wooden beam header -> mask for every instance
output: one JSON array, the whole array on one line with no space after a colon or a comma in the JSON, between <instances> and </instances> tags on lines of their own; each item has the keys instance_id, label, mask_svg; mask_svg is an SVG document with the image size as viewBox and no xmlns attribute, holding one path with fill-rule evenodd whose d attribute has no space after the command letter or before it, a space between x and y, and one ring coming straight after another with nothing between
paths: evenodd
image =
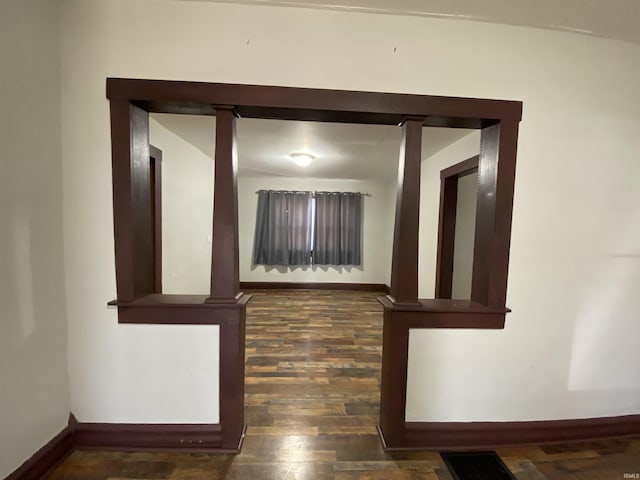
<instances>
[{"instance_id":1,"label":"wooden beam header","mask_svg":"<svg viewBox=\"0 0 640 480\"><path fill-rule=\"evenodd\" d=\"M269 86L158 80L107 78L106 95L111 100L126 100L150 112L215 115L215 105L231 105L241 117L352 123L399 125L406 117L424 117L424 126L480 129L501 121L521 121L522 103L517 101L389 93Z\"/></svg>"}]
</instances>

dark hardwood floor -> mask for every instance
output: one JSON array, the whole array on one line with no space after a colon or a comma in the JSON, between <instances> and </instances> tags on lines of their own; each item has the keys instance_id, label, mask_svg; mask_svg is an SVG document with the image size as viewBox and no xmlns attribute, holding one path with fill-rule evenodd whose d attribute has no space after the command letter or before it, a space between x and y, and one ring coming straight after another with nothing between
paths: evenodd
<instances>
[{"instance_id":1,"label":"dark hardwood floor","mask_svg":"<svg viewBox=\"0 0 640 480\"><path fill-rule=\"evenodd\" d=\"M184 479L189 480L241 479L318 480L385 479L452 480L437 452L421 452L389 454L382 451L375 427L377 423L381 353L382 310L375 299L377 293L313 290L256 290L247 311L246 412L247 433L242 453L236 456L222 455L155 453L75 452L48 478L52 480ZM498 452L518 480L593 479L623 478L624 473L640 473L640 439L570 445L502 450Z\"/></svg>"}]
</instances>

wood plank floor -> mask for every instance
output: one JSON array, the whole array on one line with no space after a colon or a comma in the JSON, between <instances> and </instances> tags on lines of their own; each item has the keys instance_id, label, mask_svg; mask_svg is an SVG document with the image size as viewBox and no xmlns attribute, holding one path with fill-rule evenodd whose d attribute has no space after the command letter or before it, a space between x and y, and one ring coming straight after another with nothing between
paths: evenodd
<instances>
[{"instance_id":1,"label":"wood plank floor","mask_svg":"<svg viewBox=\"0 0 640 480\"><path fill-rule=\"evenodd\" d=\"M381 348L382 310L375 300L376 294L368 292L256 290L247 311L246 412L247 434L242 453L236 456L199 454L75 452L50 476L50 480L184 479L189 480L241 479L316 480L386 479L453 480L437 453L423 452L388 454L382 450L375 428L378 413ZM498 452L519 480L592 479L623 478L624 473L640 473L640 439L599 442L587 444L502 450ZM340 307L332 307L336 300Z\"/></svg>"}]
</instances>

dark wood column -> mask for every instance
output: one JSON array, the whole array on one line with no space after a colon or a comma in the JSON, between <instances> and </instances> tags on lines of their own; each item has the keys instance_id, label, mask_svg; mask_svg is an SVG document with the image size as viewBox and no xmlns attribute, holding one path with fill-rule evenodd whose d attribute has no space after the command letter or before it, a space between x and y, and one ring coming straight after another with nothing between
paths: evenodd
<instances>
[{"instance_id":1,"label":"dark wood column","mask_svg":"<svg viewBox=\"0 0 640 480\"><path fill-rule=\"evenodd\" d=\"M221 448L228 451L239 451L244 432L244 380L246 304L250 297L239 292L239 251L238 228L237 183L236 115L232 107L216 106L216 127L214 193L210 297L206 299L206 304L218 304L221 308L216 312L220 319L220 423L222 427Z\"/></svg>"},{"instance_id":2,"label":"dark wood column","mask_svg":"<svg viewBox=\"0 0 640 480\"><path fill-rule=\"evenodd\" d=\"M405 432L405 421L408 359L409 329L404 317L393 311L391 305L387 305L383 302L384 309L383 326L383 355L381 373L381 385L379 431L383 440L385 448L401 446L404 442Z\"/></svg>"},{"instance_id":3,"label":"dark wood column","mask_svg":"<svg viewBox=\"0 0 640 480\"><path fill-rule=\"evenodd\" d=\"M478 172L478 188L471 300L490 307L504 307L506 303L506 294L514 186L518 128L518 121L503 121L482 130Z\"/></svg>"},{"instance_id":4,"label":"dark wood column","mask_svg":"<svg viewBox=\"0 0 640 480\"><path fill-rule=\"evenodd\" d=\"M402 128L402 139L400 152L396 206L390 296L394 303L418 303L418 259L420 192L420 179L422 140L422 130L424 118L409 117L404 120Z\"/></svg>"},{"instance_id":5,"label":"dark wood column","mask_svg":"<svg viewBox=\"0 0 640 480\"><path fill-rule=\"evenodd\" d=\"M240 295L239 284L239 256L237 190L237 157L236 134L236 117L232 107L216 107L216 134L213 220L210 297L206 302L211 303L228 301L235 302Z\"/></svg>"},{"instance_id":6,"label":"dark wood column","mask_svg":"<svg viewBox=\"0 0 640 480\"><path fill-rule=\"evenodd\" d=\"M220 422L222 429L221 447L228 451L239 451L243 440L245 427L244 420L244 385L246 304L249 299L249 296L242 295L240 303L220 313L228 318L226 322L220 324L220 347L219 392L220 397L219 408Z\"/></svg>"},{"instance_id":7,"label":"dark wood column","mask_svg":"<svg viewBox=\"0 0 640 480\"><path fill-rule=\"evenodd\" d=\"M154 292L154 264L152 238L152 208L150 194L149 148L149 125L148 112L132 105L127 101L111 101L112 157L114 228L117 292L119 301L130 301Z\"/></svg>"}]
</instances>

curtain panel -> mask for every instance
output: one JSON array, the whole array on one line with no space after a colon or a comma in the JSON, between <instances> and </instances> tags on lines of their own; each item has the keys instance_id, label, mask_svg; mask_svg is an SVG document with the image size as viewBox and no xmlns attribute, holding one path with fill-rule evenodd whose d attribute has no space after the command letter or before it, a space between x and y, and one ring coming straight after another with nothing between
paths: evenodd
<instances>
[{"instance_id":1,"label":"curtain panel","mask_svg":"<svg viewBox=\"0 0 640 480\"><path fill-rule=\"evenodd\" d=\"M362 197L360 193L337 192L315 192L315 215L313 257L313 264L322 265L361 265L361 233Z\"/></svg>"},{"instance_id":2,"label":"curtain panel","mask_svg":"<svg viewBox=\"0 0 640 480\"><path fill-rule=\"evenodd\" d=\"M311 260L311 217L312 197L310 192L269 191L262 190L258 192L256 223L254 240L253 263L265 265L309 265Z\"/></svg>"}]
</instances>

